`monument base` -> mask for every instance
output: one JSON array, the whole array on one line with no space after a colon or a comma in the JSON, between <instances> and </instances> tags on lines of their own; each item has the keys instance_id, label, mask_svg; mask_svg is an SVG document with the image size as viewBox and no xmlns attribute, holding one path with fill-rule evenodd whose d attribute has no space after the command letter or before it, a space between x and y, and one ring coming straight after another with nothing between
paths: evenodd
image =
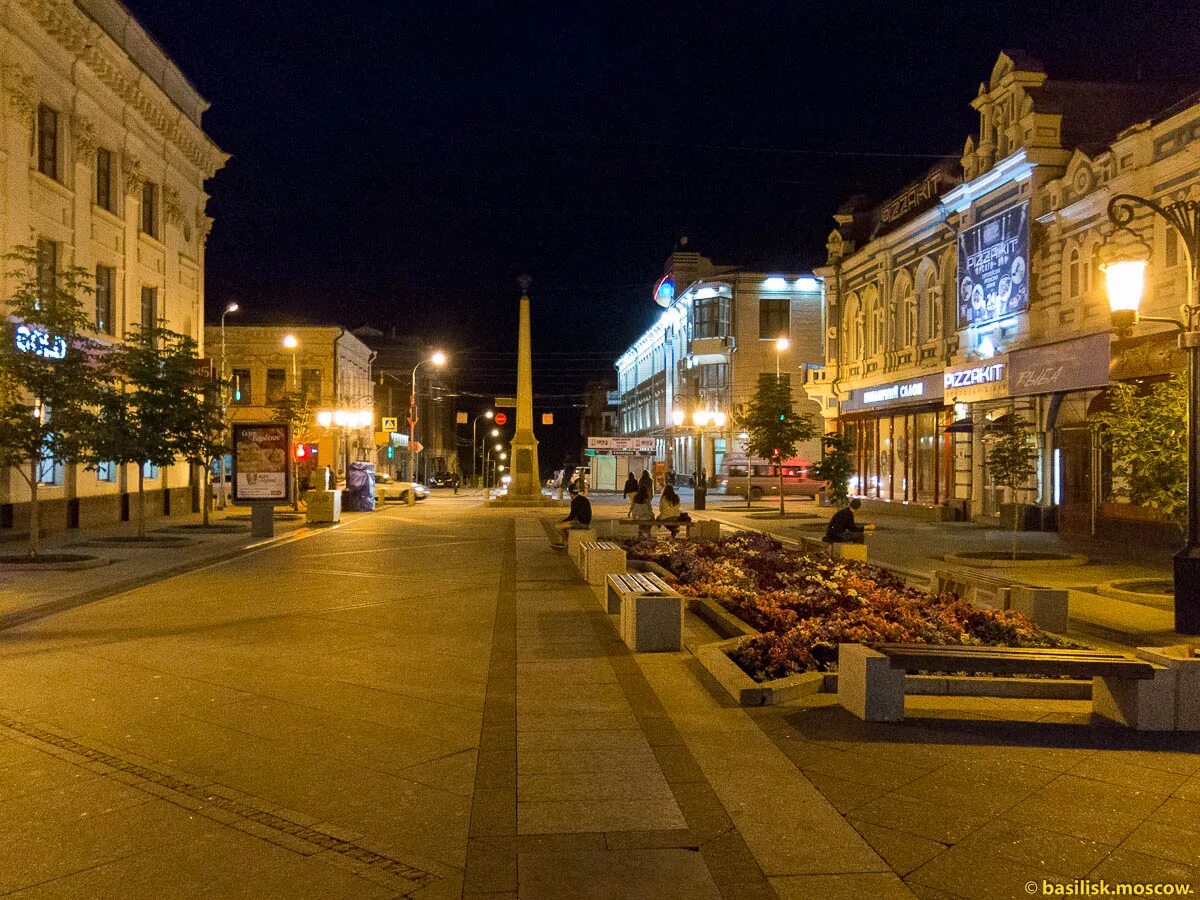
<instances>
[{"instance_id":1,"label":"monument base","mask_svg":"<svg viewBox=\"0 0 1200 900\"><path fill-rule=\"evenodd\" d=\"M567 508L567 504L542 495L515 495L510 493L486 501L485 505L489 508L546 508L563 509Z\"/></svg>"}]
</instances>

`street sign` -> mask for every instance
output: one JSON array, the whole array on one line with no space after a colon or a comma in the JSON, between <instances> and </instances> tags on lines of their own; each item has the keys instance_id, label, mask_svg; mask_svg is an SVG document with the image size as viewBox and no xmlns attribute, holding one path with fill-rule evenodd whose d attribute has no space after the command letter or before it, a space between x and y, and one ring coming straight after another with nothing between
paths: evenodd
<instances>
[{"instance_id":1,"label":"street sign","mask_svg":"<svg viewBox=\"0 0 1200 900\"><path fill-rule=\"evenodd\" d=\"M515 408L517 404L515 397L496 397L494 405L498 407Z\"/></svg>"},{"instance_id":2,"label":"street sign","mask_svg":"<svg viewBox=\"0 0 1200 900\"><path fill-rule=\"evenodd\" d=\"M494 418L495 424L501 426L506 424L508 420L506 414L502 413L497 413Z\"/></svg>"},{"instance_id":3,"label":"street sign","mask_svg":"<svg viewBox=\"0 0 1200 900\"><path fill-rule=\"evenodd\" d=\"M633 438L609 437L588 437L588 447L594 449L643 452L655 450L656 438Z\"/></svg>"},{"instance_id":4,"label":"street sign","mask_svg":"<svg viewBox=\"0 0 1200 900\"><path fill-rule=\"evenodd\" d=\"M383 417L380 430L384 432L389 432L398 431L398 417Z\"/></svg>"},{"instance_id":5,"label":"street sign","mask_svg":"<svg viewBox=\"0 0 1200 900\"><path fill-rule=\"evenodd\" d=\"M550 426L554 424L554 415L551 411L546 413L542 413L541 418L541 424L545 426Z\"/></svg>"},{"instance_id":6,"label":"street sign","mask_svg":"<svg viewBox=\"0 0 1200 900\"><path fill-rule=\"evenodd\" d=\"M418 441L413 441L411 444L411 449L413 453L419 453L423 450L423 445Z\"/></svg>"},{"instance_id":7,"label":"street sign","mask_svg":"<svg viewBox=\"0 0 1200 900\"><path fill-rule=\"evenodd\" d=\"M456 424L461 425L465 425L469 423L469 413L465 411L456 411Z\"/></svg>"}]
</instances>

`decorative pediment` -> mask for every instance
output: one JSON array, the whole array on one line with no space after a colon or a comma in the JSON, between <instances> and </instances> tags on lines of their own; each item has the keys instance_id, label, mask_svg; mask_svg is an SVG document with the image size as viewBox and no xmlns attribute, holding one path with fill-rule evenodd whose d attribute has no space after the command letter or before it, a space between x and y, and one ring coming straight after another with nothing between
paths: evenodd
<instances>
[{"instance_id":1,"label":"decorative pediment","mask_svg":"<svg viewBox=\"0 0 1200 900\"><path fill-rule=\"evenodd\" d=\"M1093 160L1083 151L1076 149L1072 155L1062 179L1065 188L1073 198L1077 199L1091 192L1096 184L1096 174L1093 164Z\"/></svg>"}]
</instances>

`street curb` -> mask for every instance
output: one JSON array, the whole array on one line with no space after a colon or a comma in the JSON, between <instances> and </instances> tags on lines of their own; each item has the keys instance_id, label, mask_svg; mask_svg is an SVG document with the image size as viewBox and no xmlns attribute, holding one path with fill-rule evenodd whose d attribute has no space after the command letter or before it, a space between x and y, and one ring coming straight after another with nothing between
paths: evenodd
<instances>
[{"instance_id":1,"label":"street curb","mask_svg":"<svg viewBox=\"0 0 1200 900\"><path fill-rule=\"evenodd\" d=\"M217 553L204 559L186 562L155 572L134 577L112 584L48 602L26 609L0 616L0 632L12 629L21 625L119 595L152 584L169 579L275 546L309 537L330 529L306 530L305 525L301 528L280 537L268 539Z\"/></svg>"}]
</instances>

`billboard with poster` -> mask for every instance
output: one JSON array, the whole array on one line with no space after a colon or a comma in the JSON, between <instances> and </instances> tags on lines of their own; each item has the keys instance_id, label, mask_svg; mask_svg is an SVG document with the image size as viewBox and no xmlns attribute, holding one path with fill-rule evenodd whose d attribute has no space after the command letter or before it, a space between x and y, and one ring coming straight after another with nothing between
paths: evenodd
<instances>
[{"instance_id":1,"label":"billboard with poster","mask_svg":"<svg viewBox=\"0 0 1200 900\"><path fill-rule=\"evenodd\" d=\"M1027 310L1029 302L1029 204L1027 200L959 232L957 244L958 320L959 328L992 321Z\"/></svg>"},{"instance_id":2,"label":"billboard with poster","mask_svg":"<svg viewBox=\"0 0 1200 900\"><path fill-rule=\"evenodd\" d=\"M289 499L290 450L290 426L282 423L234 423L232 427L233 449L233 502L264 501L285 501Z\"/></svg>"}]
</instances>

